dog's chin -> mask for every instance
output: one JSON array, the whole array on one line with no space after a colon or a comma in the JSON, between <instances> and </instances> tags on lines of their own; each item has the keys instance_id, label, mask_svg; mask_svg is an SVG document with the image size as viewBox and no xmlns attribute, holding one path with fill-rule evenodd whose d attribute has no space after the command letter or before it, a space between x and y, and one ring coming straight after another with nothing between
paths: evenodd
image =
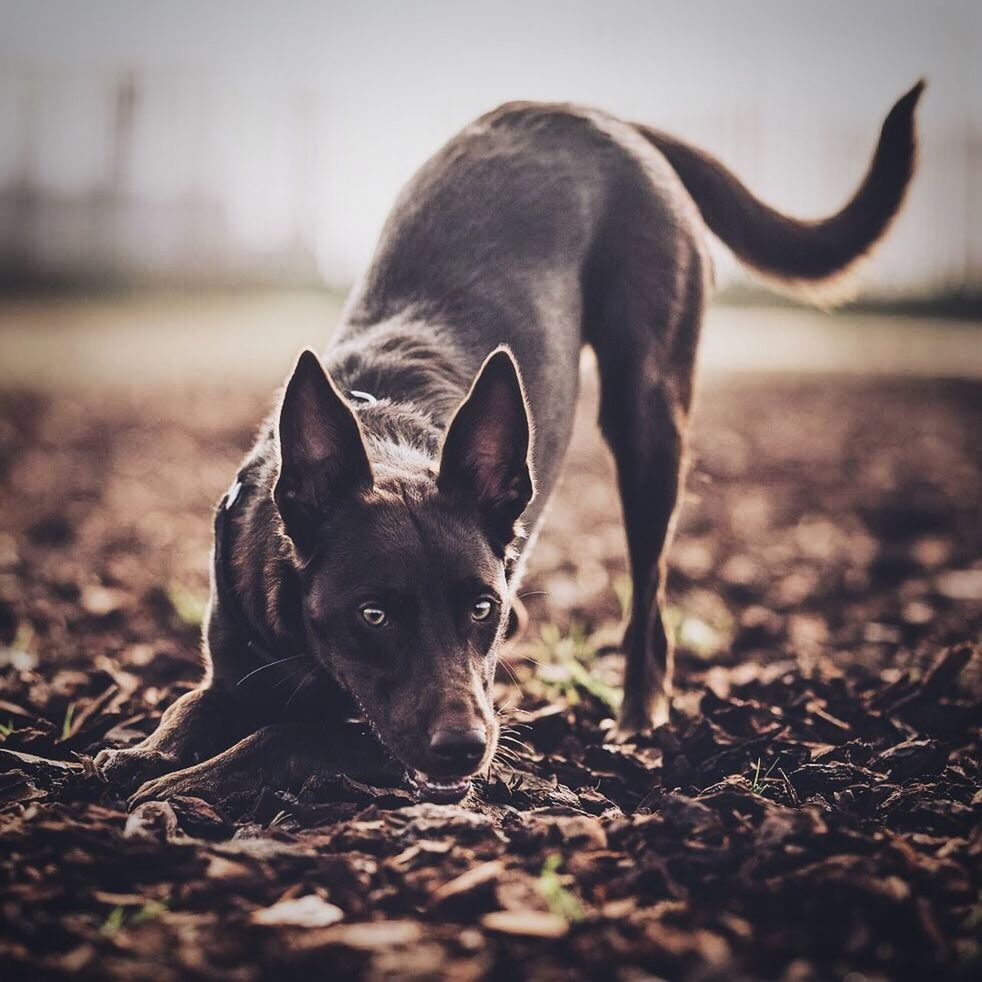
<instances>
[{"instance_id":1,"label":"dog's chin","mask_svg":"<svg viewBox=\"0 0 982 982\"><path fill-rule=\"evenodd\" d=\"M418 771L412 771L412 780L420 800L441 804L455 804L464 799L471 789L472 783L470 777L451 779L438 779L430 778Z\"/></svg>"}]
</instances>

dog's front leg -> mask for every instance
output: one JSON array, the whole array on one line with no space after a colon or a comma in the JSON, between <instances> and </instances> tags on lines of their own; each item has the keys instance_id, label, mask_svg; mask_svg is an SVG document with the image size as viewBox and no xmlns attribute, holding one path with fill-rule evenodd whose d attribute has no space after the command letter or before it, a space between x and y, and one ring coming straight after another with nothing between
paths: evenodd
<instances>
[{"instance_id":1,"label":"dog's front leg","mask_svg":"<svg viewBox=\"0 0 982 982\"><path fill-rule=\"evenodd\" d=\"M156 776L175 770L202 758L209 757L226 747L243 732L241 724L236 726L236 715L227 696L213 688L198 688L183 695L165 711L157 729L138 745L130 748L102 750L95 758L96 767L108 782L125 790L129 790Z\"/></svg>"},{"instance_id":2,"label":"dog's front leg","mask_svg":"<svg viewBox=\"0 0 982 982\"><path fill-rule=\"evenodd\" d=\"M235 793L257 791L264 787L297 789L310 777L319 774L344 773L363 780L388 786L400 784L404 777L404 771L369 733L363 731L353 732L346 726L297 723L265 726L213 758L144 783L130 799L131 807L150 800L164 800L179 795L190 795L217 803Z\"/></svg>"}]
</instances>

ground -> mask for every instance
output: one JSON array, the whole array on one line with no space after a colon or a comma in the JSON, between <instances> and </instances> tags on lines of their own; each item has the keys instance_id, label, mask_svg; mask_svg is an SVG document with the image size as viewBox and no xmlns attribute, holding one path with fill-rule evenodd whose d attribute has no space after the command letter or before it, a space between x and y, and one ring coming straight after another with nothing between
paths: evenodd
<instances>
[{"instance_id":1,"label":"ground","mask_svg":"<svg viewBox=\"0 0 982 982\"><path fill-rule=\"evenodd\" d=\"M149 803L135 811L88 766L99 747L131 743L153 728L163 708L199 679L198 627L206 590L212 512L271 397L266 386L205 383L142 392L48 393L21 388L0 393L0 973L6 979L482 978L873 979L977 978L980 965L980 660L974 644L982 626L982 400L977 382L744 375L712 378L701 387L686 500L671 564L669 613L678 643L678 695L673 723L633 747L606 740L618 698L620 621L628 587L619 508L608 459L596 433L590 378L566 474L523 589L533 622L501 668L496 694L509 730L494 771L460 807L419 804L406 789L377 789L340 777L289 789L261 786L234 801Z\"/></svg>"}]
</instances>

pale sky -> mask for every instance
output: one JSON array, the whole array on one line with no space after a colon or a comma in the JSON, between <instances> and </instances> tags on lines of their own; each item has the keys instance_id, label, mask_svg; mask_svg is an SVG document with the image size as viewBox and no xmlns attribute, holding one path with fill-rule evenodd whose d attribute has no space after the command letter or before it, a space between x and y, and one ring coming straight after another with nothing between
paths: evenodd
<instances>
[{"instance_id":1,"label":"pale sky","mask_svg":"<svg viewBox=\"0 0 982 982\"><path fill-rule=\"evenodd\" d=\"M500 102L514 98L586 102L669 129L723 155L750 183L779 205L815 213L839 205L861 173L883 116L893 100L923 74L930 80L921 120L925 137L936 136L939 156L946 134L982 124L982 3L969 0L824 0L689 0L673 3L627 0L586 3L552 0L507 0L481 5L441 0L253 3L236 0L141 2L130 0L0 0L0 126L16 117L24 78L60 79L61 93L37 124L52 182L69 185L103 164L90 131L106 124L86 91L130 67L194 109L211 99L215 124L190 112L145 134L133 165L145 187L170 188L207 170L220 175L242 236L259 238L285 235L296 219L298 185L314 187L311 222L325 269L338 279L350 278L364 262L398 187L458 127ZM951 178L939 173L919 191L924 216L959 210ZM838 132L848 146L841 161L820 160L815 133ZM0 153L0 177L17 164L12 145ZM763 129L766 139L749 147L740 127Z\"/></svg>"}]
</instances>

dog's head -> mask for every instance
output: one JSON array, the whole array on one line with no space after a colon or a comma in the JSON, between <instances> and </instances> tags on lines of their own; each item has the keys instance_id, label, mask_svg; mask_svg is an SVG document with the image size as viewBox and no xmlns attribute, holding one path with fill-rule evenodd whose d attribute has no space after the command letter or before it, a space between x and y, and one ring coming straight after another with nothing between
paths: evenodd
<instances>
[{"instance_id":1,"label":"dog's head","mask_svg":"<svg viewBox=\"0 0 982 982\"><path fill-rule=\"evenodd\" d=\"M302 589L302 618L308 646L332 676L356 699L388 749L408 767L429 797L454 801L467 791L470 777L485 767L495 750L498 732L491 694L498 649L504 637L510 606L505 564L518 521L532 497L529 416L517 367L506 348L490 354L446 431L438 459L408 449L392 454L392 447L366 433L313 352L303 352L285 391L279 418L279 473L273 496L292 548Z\"/></svg>"}]
</instances>

